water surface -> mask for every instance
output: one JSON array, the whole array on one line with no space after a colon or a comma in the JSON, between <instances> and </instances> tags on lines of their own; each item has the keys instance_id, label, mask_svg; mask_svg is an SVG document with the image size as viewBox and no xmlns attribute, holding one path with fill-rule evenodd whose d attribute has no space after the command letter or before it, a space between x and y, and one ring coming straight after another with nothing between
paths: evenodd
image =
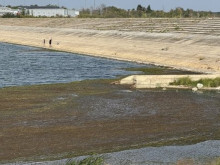
<instances>
[{"instance_id":1,"label":"water surface","mask_svg":"<svg viewBox=\"0 0 220 165\"><path fill-rule=\"evenodd\" d=\"M132 72L121 69L121 68L142 67L150 67L150 65L144 65L128 62L107 59L87 56L73 54L69 53L50 51L38 48L16 45L0 43L0 87L13 86L27 85L40 84L61 83L84 80L87 79L98 79L102 78L105 79L114 78L118 76L126 75L139 72Z\"/></svg>"}]
</instances>

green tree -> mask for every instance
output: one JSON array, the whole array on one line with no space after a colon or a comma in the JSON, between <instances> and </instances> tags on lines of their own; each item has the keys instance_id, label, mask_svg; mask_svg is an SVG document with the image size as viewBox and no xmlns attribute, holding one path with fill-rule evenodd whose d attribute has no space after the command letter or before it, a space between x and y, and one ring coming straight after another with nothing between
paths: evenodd
<instances>
[{"instance_id":1,"label":"green tree","mask_svg":"<svg viewBox=\"0 0 220 165\"><path fill-rule=\"evenodd\" d=\"M149 4L146 10L147 13L151 13L152 11L151 6Z\"/></svg>"},{"instance_id":2,"label":"green tree","mask_svg":"<svg viewBox=\"0 0 220 165\"><path fill-rule=\"evenodd\" d=\"M143 11L144 8L139 4L140 5L138 5L136 10L139 11Z\"/></svg>"}]
</instances>

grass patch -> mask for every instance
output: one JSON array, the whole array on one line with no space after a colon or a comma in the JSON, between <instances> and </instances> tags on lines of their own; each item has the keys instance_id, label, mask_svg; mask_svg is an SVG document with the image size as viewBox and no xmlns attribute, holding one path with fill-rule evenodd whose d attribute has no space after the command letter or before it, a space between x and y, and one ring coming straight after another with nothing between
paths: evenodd
<instances>
[{"instance_id":1,"label":"grass patch","mask_svg":"<svg viewBox=\"0 0 220 165\"><path fill-rule=\"evenodd\" d=\"M144 73L145 74L162 74L163 73L163 69L159 68L128 68L124 70L129 71L140 71Z\"/></svg>"},{"instance_id":2,"label":"grass patch","mask_svg":"<svg viewBox=\"0 0 220 165\"><path fill-rule=\"evenodd\" d=\"M66 165L103 165L104 160L102 159L104 158L100 157L99 157L92 156L88 157L80 161L71 161L71 160L66 163Z\"/></svg>"},{"instance_id":3,"label":"grass patch","mask_svg":"<svg viewBox=\"0 0 220 165\"><path fill-rule=\"evenodd\" d=\"M177 80L176 80L172 83L169 84L172 85L181 85L193 87L196 87L197 84L200 83L204 85L204 87L216 87L220 86L220 77L213 79L201 79L197 81L193 81L188 77L184 77L186 78L181 78Z\"/></svg>"},{"instance_id":4,"label":"grass patch","mask_svg":"<svg viewBox=\"0 0 220 165\"><path fill-rule=\"evenodd\" d=\"M161 75L165 74L167 75L176 74L178 75L183 74L199 74L195 72L193 72L180 70L174 69L163 67L160 67L156 68L126 68L123 70L130 71L139 71L146 75Z\"/></svg>"}]
</instances>

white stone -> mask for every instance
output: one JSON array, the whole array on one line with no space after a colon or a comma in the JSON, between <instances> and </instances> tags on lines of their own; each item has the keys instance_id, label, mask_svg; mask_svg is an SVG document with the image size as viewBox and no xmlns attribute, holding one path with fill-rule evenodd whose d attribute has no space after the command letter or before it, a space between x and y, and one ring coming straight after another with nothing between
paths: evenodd
<instances>
[{"instance_id":1,"label":"white stone","mask_svg":"<svg viewBox=\"0 0 220 165\"><path fill-rule=\"evenodd\" d=\"M199 89L203 88L203 84L199 83L197 85L198 90Z\"/></svg>"},{"instance_id":2,"label":"white stone","mask_svg":"<svg viewBox=\"0 0 220 165\"><path fill-rule=\"evenodd\" d=\"M199 88L195 87L193 88L192 89L193 93L194 92L198 91L198 89Z\"/></svg>"}]
</instances>

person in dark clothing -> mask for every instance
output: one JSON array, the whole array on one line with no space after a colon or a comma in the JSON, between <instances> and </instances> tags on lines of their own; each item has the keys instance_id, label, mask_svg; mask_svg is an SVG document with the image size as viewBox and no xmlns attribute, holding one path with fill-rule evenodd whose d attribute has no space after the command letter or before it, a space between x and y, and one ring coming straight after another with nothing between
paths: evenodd
<instances>
[{"instance_id":1,"label":"person in dark clothing","mask_svg":"<svg viewBox=\"0 0 220 165\"><path fill-rule=\"evenodd\" d=\"M43 43L45 47L46 40L44 38Z\"/></svg>"},{"instance_id":2,"label":"person in dark clothing","mask_svg":"<svg viewBox=\"0 0 220 165\"><path fill-rule=\"evenodd\" d=\"M49 41L49 45L51 48L52 44L52 37Z\"/></svg>"}]
</instances>

